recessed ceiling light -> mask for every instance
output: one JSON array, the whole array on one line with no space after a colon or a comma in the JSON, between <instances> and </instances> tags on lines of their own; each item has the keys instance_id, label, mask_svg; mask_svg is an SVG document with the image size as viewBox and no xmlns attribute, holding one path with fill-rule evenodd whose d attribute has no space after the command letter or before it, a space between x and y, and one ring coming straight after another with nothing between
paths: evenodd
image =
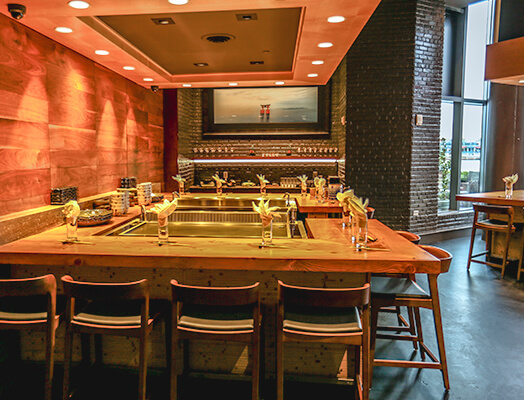
<instances>
[{"instance_id":1,"label":"recessed ceiling light","mask_svg":"<svg viewBox=\"0 0 524 400\"><path fill-rule=\"evenodd\" d=\"M189 84L185 83L187 84L182 84L183 87L190 87L193 85Z\"/></svg>"},{"instance_id":2,"label":"recessed ceiling light","mask_svg":"<svg viewBox=\"0 0 524 400\"><path fill-rule=\"evenodd\" d=\"M155 80L152 78L143 78L143 81L151 82Z\"/></svg>"},{"instance_id":3,"label":"recessed ceiling light","mask_svg":"<svg viewBox=\"0 0 524 400\"><path fill-rule=\"evenodd\" d=\"M69 1L68 5L73 8L78 9L86 9L90 7L90 4L84 1L74 0L76 1Z\"/></svg>"},{"instance_id":4,"label":"recessed ceiling light","mask_svg":"<svg viewBox=\"0 0 524 400\"><path fill-rule=\"evenodd\" d=\"M310 77L318 77L318 74L316 73L311 73L306 76Z\"/></svg>"},{"instance_id":5,"label":"recessed ceiling light","mask_svg":"<svg viewBox=\"0 0 524 400\"><path fill-rule=\"evenodd\" d=\"M323 48L328 48L333 46L333 43L329 42L322 42L318 44L318 47Z\"/></svg>"},{"instance_id":6,"label":"recessed ceiling light","mask_svg":"<svg viewBox=\"0 0 524 400\"><path fill-rule=\"evenodd\" d=\"M199 63L194 63L194 66L199 67L204 67L208 66L208 63L201 62Z\"/></svg>"},{"instance_id":7,"label":"recessed ceiling light","mask_svg":"<svg viewBox=\"0 0 524 400\"><path fill-rule=\"evenodd\" d=\"M55 27L55 31L62 33L72 33L73 31L73 29L66 27Z\"/></svg>"},{"instance_id":8,"label":"recessed ceiling light","mask_svg":"<svg viewBox=\"0 0 524 400\"><path fill-rule=\"evenodd\" d=\"M188 0L168 0L169 3L176 5L184 5L188 3Z\"/></svg>"},{"instance_id":9,"label":"recessed ceiling light","mask_svg":"<svg viewBox=\"0 0 524 400\"><path fill-rule=\"evenodd\" d=\"M135 70L135 67L131 66L124 66L123 68L124 70L128 70L130 71Z\"/></svg>"},{"instance_id":10,"label":"recessed ceiling light","mask_svg":"<svg viewBox=\"0 0 524 400\"><path fill-rule=\"evenodd\" d=\"M325 62L321 60L316 60L311 62L313 63L311 64L316 65L321 65Z\"/></svg>"},{"instance_id":11,"label":"recessed ceiling light","mask_svg":"<svg viewBox=\"0 0 524 400\"><path fill-rule=\"evenodd\" d=\"M524 83L524 78L523 80L519 80L519 83Z\"/></svg>"},{"instance_id":12,"label":"recessed ceiling light","mask_svg":"<svg viewBox=\"0 0 524 400\"><path fill-rule=\"evenodd\" d=\"M96 49L95 54L100 55L109 55L109 51L103 50L97 50Z\"/></svg>"},{"instance_id":13,"label":"recessed ceiling light","mask_svg":"<svg viewBox=\"0 0 524 400\"><path fill-rule=\"evenodd\" d=\"M275 82L275 85L283 85L286 83L283 81L279 81Z\"/></svg>"},{"instance_id":14,"label":"recessed ceiling light","mask_svg":"<svg viewBox=\"0 0 524 400\"><path fill-rule=\"evenodd\" d=\"M341 16L332 16L328 17L327 21L331 23L339 23L345 21L345 17Z\"/></svg>"},{"instance_id":15,"label":"recessed ceiling light","mask_svg":"<svg viewBox=\"0 0 524 400\"><path fill-rule=\"evenodd\" d=\"M237 83L231 82L233 83L229 83L229 86L236 86L239 84Z\"/></svg>"}]
</instances>

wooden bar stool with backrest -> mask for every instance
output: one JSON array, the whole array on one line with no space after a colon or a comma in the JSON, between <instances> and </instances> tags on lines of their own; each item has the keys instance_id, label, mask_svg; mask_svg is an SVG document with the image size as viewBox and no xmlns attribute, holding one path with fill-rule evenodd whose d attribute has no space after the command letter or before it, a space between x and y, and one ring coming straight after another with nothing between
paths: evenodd
<instances>
[{"instance_id":1,"label":"wooden bar stool with backrest","mask_svg":"<svg viewBox=\"0 0 524 400\"><path fill-rule=\"evenodd\" d=\"M45 378L45 400L52 400L52 387L54 364L55 332L59 325L60 316L56 312L56 296L57 288L55 276L50 274L41 277L22 279L12 279L0 280L0 330L21 330L42 331L46 332L46 355Z\"/></svg>"},{"instance_id":2,"label":"wooden bar stool with backrest","mask_svg":"<svg viewBox=\"0 0 524 400\"><path fill-rule=\"evenodd\" d=\"M279 280L278 308L277 317L277 346L276 350L277 362L277 400L283 400L284 394L284 343L293 342L337 343L356 346L356 376L355 383L358 398L367 400L369 396L369 369L370 365L369 342L369 312L370 290L369 284L355 288L336 288L332 289L301 287L288 285ZM350 358L348 349L347 359L349 364Z\"/></svg>"},{"instance_id":3,"label":"wooden bar stool with backrest","mask_svg":"<svg viewBox=\"0 0 524 400\"><path fill-rule=\"evenodd\" d=\"M71 276L63 276L62 281L67 300L64 365L63 399L68 400L70 393L69 386L73 344L73 334L106 335L126 336L139 338L139 369L138 400L146 400L147 356L146 345L154 323L164 316L166 322L166 362L168 367L171 360L170 347L170 316L169 303L160 301L149 301L149 285L146 279L134 282L124 283L105 283L83 282L75 281ZM100 349L96 356L101 357ZM101 359L96 361L101 364Z\"/></svg>"},{"instance_id":4,"label":"wooden bar stool with backrest","mask_svg":"<svg viewBox=\"0 0 524 400\"><path fill-rule=\"evenodd\" d=\"M515 226L513 225L514 217L514 209L510 206L484 205L479 204L473 204L474 216L467 267L469 272L471 262L480 263L494 267L501 268L501 278L503 278L505 273L505 269L508 263L508 254L511 236L515 231ZM494 263L489 260L489 255L491 251L494 231L505 235L503 255L501 264ZM473 255L474 244L476 229L481 229L486 231L486 246L485 250ZM484 220L479 220L479 213L486 213L488 217ZM473 259L474 258L487 255L486 261ZM522 264L522 254L520 258Z\"/></svg>"},{"instance_id":5,"label":"wooden bar stool with backrest","mask_svg":"<svg viewBox=\"0 0 524 400\"><path fill-rule=\"evenodd\" d=\"M443 333L441 313L437 282L438 274L428 274L429 294L414 281L408 277L404 279L384 277L372 277L371 300L372 305L371 316L371 353L373 366L382 366L412 368L423 368L438 369L442 372L445 389L449 391L449 380ZM426 353L432 362L422 361L375 359L375 346L377 337L378 315L383 306L409 306L415 309L426 308L432 310L433 314L439 354L438 359L425 344L420 334L419 343L421 350L421 354ZM441 260L440 274L448 271L451 264L452 256L449 252L434 246L420 245L424 250ZM420 318L417 319L417 328L421 333ZM388 338L395 339L394 334Z\"/></svg>"},{"instance_id":6,"label":"wooden bar stool with backrest","mask_svg":"<svg viewBox=\"0 0 524 400\"><path fill-rule=\"evenodd\" d=\"M171 280L173 304L172 313L172 348L177 350L179 340L184 340L184 368L186 372L189 367L188 340L205 340L241 342L250 344L252 349L252 400L257 400L259 396L260 364L260 335L261 323L259 289L259 282L249 286L235 287L207 287L183 285L175 280ZM175 360L171 361L171 400L176 400L178 396L178 377L179 373Z\"/></svg>"}]
</instances>

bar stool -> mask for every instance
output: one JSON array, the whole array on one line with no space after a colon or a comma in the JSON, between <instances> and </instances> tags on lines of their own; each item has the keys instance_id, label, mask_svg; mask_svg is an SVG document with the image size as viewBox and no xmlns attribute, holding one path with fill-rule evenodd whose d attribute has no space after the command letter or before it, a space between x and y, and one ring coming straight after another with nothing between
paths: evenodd
<instances>
[{"instance_id":1,"label":"bar stool","mask_svg":"<svg viewBox=\"0 0 524 400\"><path fill-rule=\"evenodd\" d=\"M372 307L371 314L371 354L373 366L382 366L412 368L423 368L438 369L442 372L445 389L449 391L449 378L445 350L441 315L436 274L428 274L429 294L420 287L416 282L409 278L404 279L384 277L373 277L371 288ZM404 306L413 307L416 311L420 308L426 308L432 310L434 318L435 328L440 359L435 356L424 343L419 318L417 324L417 339L420 346L421 355L427 354L432 362L418 361L375 359L375 347L377 336L378 314L383 306ZM434 246L420 245L421 248L440 259L441 263L440 274L448 271L450 267L452 256L449 252ZM392 335L388 338L399 339L400 335L396 337Z\"/></svg>"},{"instance_id":2,"label":"bar stool","mask_svg":"<svg viewBox=\"0 0 524 400\"><path fill-rule=\"evenodd\" d=\"M398 230L396 231L394 231L406 239L413 243L418 245L420 243L421 237L417 234L408 231Z\"/></svg>"},{"instance_id":3,"label":"bar stool","mask_svg":"<svg viewBox=\"0 0 524 400\"><path fill-rule=\"evenodd\" d=\"M508 263L508 254L511 236L516 230L513 224L514 218L514 209L510 206L502 206L474 204L474 216L467 267L467 271L469 271L471 262L474 262L487 265L494 267L501 268L501 278L503 278L505 273L505 269ZM491 248L494 232L505 234L503 255L501 264L499 264L489 261L489 255ZM481 229L486 231L486 250L473 255L475 234L476 229ZM479 213L487 213L487 219L479 221ZM475 260L474 258L484 255L488 255L485 261L481 260ZM521 249L519 267L519 272L522 264L522 247ZM497 218L494 220L489 220L492 218Z\"/></svg>"},{"instance_id":4,"label":"bar stool","mask_svg":"<svg viewBox=\"0 0 524 400\"><path fill-rule=\"evenodd\" d=\"M162 317L166 319L166 362L168 367L171 360L170 337L170 320L169 303L158 301L149 301L149 285L146 279L134 282L124 283L100 283L75 281L69 276L62 276L62 282L67 300L64 362L63 400L68 400L70 395L69 384L72 359L73 333L94 334L96 338L100 339L100 335L110 335L136 337L140 339L139 350L139 368L138 400L146 400L147 357L146 345L154 323ZM95 344L97 357L101 358L101 341L97 340ZM99 358L97 362L102 363Z\"/></svg>"},{"instance_id":5,"label":"bar stool","mask_svg":"<svg viewBox=\"0 0 524 400\"><path fill-rule=\"evenodd\" d=\"M284 392L284 343L291 342L337 343L356 346L356 387L358 398L366 400L369 398L369 369L370 365L369 342L369 311L370 287L368 283L361 287L353 288L332 289L301 287L288 285L279 280L279 287L277 321L277 345L276 349L277 363L277 400L283 400Z\"/></svg>"},{"instance_id":6,"label":"bar stool","mask_svg":"<svg viewBox=\"0 0 524 400\"><path fill-rule=\"evenodd\" d=\"M0 330L23 330L42 331L46 332L46 354L45 377L45 400L52 400L52 386L54 367L55 334L60 322L60 315L56 315L56 296L57 288L55 276L50 274L41 277L22 279L12 279L0 280Z\"/></svg>"},{"instance_id":7,"label":"bar stool","mask_svg":"<svg viewBox=\"0 0 524 400\"><path fill-rule=\"evenodd\" d=\"M173 304L172 327L172 348L177 349L179 339L184 341L184 349L183 354L184 368L187 372L189 362L188 339L198 340L233 341L251 344L252 349L252 400L257 400L259 396L260 364L260 335L261 323L259 289L259 282L249 286L237 287L211 287L191 286L180 284L175 280L171 280ZM171 400L176 400L178 396L178 372L175 359L171 361Z\"/></svg>"}]
</instances>

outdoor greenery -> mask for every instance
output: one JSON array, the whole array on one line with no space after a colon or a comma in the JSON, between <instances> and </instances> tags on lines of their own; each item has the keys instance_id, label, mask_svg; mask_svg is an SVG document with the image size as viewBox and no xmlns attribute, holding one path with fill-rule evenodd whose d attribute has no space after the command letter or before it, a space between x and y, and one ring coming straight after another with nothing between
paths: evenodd
<instances>
[{"instance_id":1,"label":"outdoor greenery","mask_svg":"<svg viewBox=\"0 0 524 400\"><path fill-rule=\"evenodd\" d=\"M442 137L440 142L439 159L439 170L440 180L439 191L438 196L439 200L448 200L450 195L450 186L451 164L451 160L447 158L446 139Z\"/></svg>"}]
</instances>

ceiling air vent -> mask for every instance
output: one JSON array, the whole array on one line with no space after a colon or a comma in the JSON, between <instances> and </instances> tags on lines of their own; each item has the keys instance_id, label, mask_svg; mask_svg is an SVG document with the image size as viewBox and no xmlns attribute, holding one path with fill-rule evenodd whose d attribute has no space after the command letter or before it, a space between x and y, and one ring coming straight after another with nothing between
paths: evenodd
<instances>
[{"instance_id":1,"label":"ceiling air vent","mask_svg":"<svg viewBox=\"0 0 524 400\"><path fill-rule=\"evenodd\" d=\"M232 35L228 34L209 34L211 35L206 35L201 39L206 40L212 43L225 43L235 39L236 38Z\"/></svg>"},{"instance_id":2,"label":"ceiling air vent","mask_svg":"<svg viewBox=\"0 0 524 400\"><path fill-rule=\"evenodd\" d=\"M264 61L250 61L250 64L253 65L260 65L264 64Z\"/></svg>"}]
</instances>

